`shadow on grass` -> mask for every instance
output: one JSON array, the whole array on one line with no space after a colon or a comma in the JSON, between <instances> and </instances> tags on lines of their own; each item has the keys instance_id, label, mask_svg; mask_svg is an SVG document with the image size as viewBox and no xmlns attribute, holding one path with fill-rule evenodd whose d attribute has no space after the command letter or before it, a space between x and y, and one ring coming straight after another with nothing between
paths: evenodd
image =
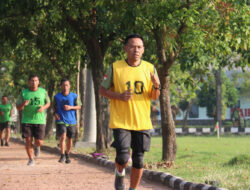
<instances>
[{"instance_id":1,"label":"shadow on grass","mask_svg":"<svg viewBox=\"0 0 250 190\"><path fill-rule=\"evenodd\" d=\"M239 155L235 157L234 157L226 163L225 162L224 166L228 166L243 165L250 165L250 156L245 154L240 154L242 155Z\"/></svg>"}]
</instances>

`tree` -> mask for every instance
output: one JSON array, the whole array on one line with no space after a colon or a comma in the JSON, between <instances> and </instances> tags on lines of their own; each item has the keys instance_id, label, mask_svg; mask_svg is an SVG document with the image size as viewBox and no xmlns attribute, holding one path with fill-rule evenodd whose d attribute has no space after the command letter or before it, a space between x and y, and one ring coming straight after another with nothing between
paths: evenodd
<instances>
[{"instance_id":1,"label":"tree","mask_svg":"<svg viewBox=\"0 0 250 190\"><path fill-rule=\"evenodd\" d=\"M1 22L0 24L4 26L3 37L7 42L6 43L11 45L11 52L4 52L6 57L15 61L15 69L13 69L13 78L16 89L22 89L26 84L27 78L30 73L35 73L41 76L40 78L43 86L48 90L49 97L53 100L54 91L62 77L67 78L76 78L74 76L78 69L77 65L83 50L80 46L80 43L76 35L66 28L63 24L58 22L58 17L50 14L53 7L53 5L46 2L33 1L32 3L24 1L20 2L16 0L11 2L4 2L4 8L1 14ZM50 136L52 132L53 121L52 106L48 110L46 136ZM76 88L75 79L72 83L72 88ZM8 28L13 28L13 24L15 29L11 30Z\"/></svg>"},{"instance_id":2,"label":"tree","mask_svg":"<svg viewBox=\"0 0 250 190\"><path fill-rule=\"evenodd\" d=\"M88 65L92 72L94 82L97 116L97 151L108 147L109 138L104 129L109 126L102 126L102 119L106 117L101 110L107 109L107 101L100 97L98 92L99 86L103 78L104 69L104 56L115 38L130 28L131 22L133 16L132 12L129 11L133 4L124 2L112 1L95 1L89 0L84 2L79 0L75 1L70 0L62 1L58 1L54 0L50 1L46 0L47 1L14 1L2 3L3 7L2 18L12 18L14 22L23 17L25 21L22 22L23 26L19 31L22 35L29 34L26 37L30 35L39 42L37 47L42 55L47 57L48 61L52 63L60 70L60 64L64 68L68 68L68 64L64 64L64 60L72 61L61 55L64 50L65 35L68 43L68 37L72 41L71 33L73 37L77 36L79 47L86 50L90 61ZM14 26L5 22L6 26ZM49 46L48 50L43 47ZM84 64L87 61L81 60ZM10 8L7 12L6 8ZM56 45L52 43L56 41ZM81 54L83 59L84 54ZM121 12L120 10L127 10Z\"/></svg>"},{"instance_id":3,"label":"tree","mask_svg":"<svg viewBox=\"0 0 250 190\"><path fill-rule=\"evenodd\" d=\"M249 98L250 90L250 82L249 80L250 76L249 67L248 67L246 72L238 71L234 72L232 75L232 79L236 87L239 91L239 95L245 98Z\"/></svg>"},{"instance_id":4,"label":"tree","mask_svg":"<svg viewBox=\"0 0 250 190\"><path fill-rule=\"evenodd\" d=\"M110 141L109 135L107 132L108 125L103 126L103 120L105 117L105 111L101 110L108 110L108 104L106 100L99 95L99 86L103 80L104 70L104 58L107 51L110 46L119 33L120 36L124 30L130 28L129 20L133 15L130 11L122 12L119 10L128 10L132 5L124 2L114 1L110 1L107 0L103 1L85 1L84 3L81 1L75 1L61 2L58 7L62 7L63 16L67 22L78 35L80 39L84 42L90 61L89 65L91 69L94 82L95 99L96 103L97 125L97 134L96 147L97 151L101 151L101 150L109 147Z\"/></svg>"},{"instance_id":5,"label":"tree","mask_svg":"<svg viewBox=\"0 0 250 190\"><path fill-rule=\"evenodd\" d=\"M216 85L216 75L211 75L209 79L208 77L208 82L204 84L198 94L198 102L199 106L206 107L207 109L207 116L209 117L213 117L215 121L217 121L216 112L217 101L216 100ZM226 119L225 118L226 110L227 107L233 107L237 104L238 98L238 92L234 85L228 78L223 71L221 74L221 93L222 111L221 116L222 114L222 120ZM216 72L217 74L217 71L213 71Z\"/></svg>"},{"instance_id":6,"label":"tree","mask_svg":"<svg viewBox=\"0 0 250 190\"><path fill-rule=\"evenodd\" d=\"M202 76L199 74L201 70L185 71L181 70L180 66L182 64L178 63L171 68L170 79L171 87L170 85L171 104L178 107L178 108L182 110L183 113L185 113L182 124L183 126L184 131L186 129L187 123L188 115L196 97L196 93L200 88L200 84L202 80ZM174 112L173 107L173 106L171 108L172 112ZM205 74L205 70L201 73Z\"/></svg>"},{"instance_id":7,"label":"tree","mask_svg":"<svg viewBox=\"0 0 250 190\"><path fill-rule=\"evenodd\" d=\"M247 23L248 11L247 4L243 1L232 2L218 1L209 1L205 0L193 2L188 0L184 1L165 1L160 0L149 3L145 3L138 8L141 8L139 20L142 25L153 35L157 45L158 67L159 74L162 87L160 100L161 104L162 131L163 137L163 150L162 159L166 161L171 166L175 159L177 147L176 140L175 127L171 113L170 94L169 95L170 81L170 71L172 67L178 59L187 60L181 63L183 69L190 70L194 68L203 68L208 67L210 63L215 66L219 66L218 57L220 54L224 56L231 53L232 49L239 49L239 47L248 44L249 38L249 26L246 30L245 25ZM183 59L187 56L192 59ZM241 29L245 32L240 32Z\"/></svg>"},{"instance_id":8,"label":"tree","mask_svg":"<svg viewBox=\"0 0 250 190\"><path fill-rule=\"evenodd\" d=\"M7 95L9 98L9 99L13 100L13 96L15 96L15 92L14 85L12 81L12 78L11 73L13 69L14 65L14 63L10 61L6 60L0 60L0 96L1 98L3 94Z\"/></svg>"}]
</instances>

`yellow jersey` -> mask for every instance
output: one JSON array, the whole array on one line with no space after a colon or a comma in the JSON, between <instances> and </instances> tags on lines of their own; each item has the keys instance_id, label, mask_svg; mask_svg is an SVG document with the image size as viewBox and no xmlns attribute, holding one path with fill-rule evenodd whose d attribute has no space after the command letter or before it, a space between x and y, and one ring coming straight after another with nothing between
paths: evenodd
<instances>
[{"instance_id":1,"label":"yellow jersey","mask_svg":"<svg viewBox=\"0 0 250 190\"><path fill-rule=\"evenodd\" d=\"M112 90L116 92L122 93L126 90L131 89L132 94L132 98L127 102L115 99L111 99L110 116L110 128L114 129L119 128L130 130L137 130L135 131L144 130L148 130L152 128L152 125L150 117L150 110L151 98L152 84L151 79L150 72L154 73L155 71L154 66L150 63L142 60L140 65L134 67L127 64L125 60L114 62L112 68L113 85Z\"/></svg>"}]
</instances>

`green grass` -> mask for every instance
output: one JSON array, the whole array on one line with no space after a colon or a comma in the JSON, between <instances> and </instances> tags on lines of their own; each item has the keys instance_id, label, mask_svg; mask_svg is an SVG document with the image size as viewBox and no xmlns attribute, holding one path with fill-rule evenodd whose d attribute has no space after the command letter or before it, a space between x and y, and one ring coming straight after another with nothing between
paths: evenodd
<instances>
[{"instance_id":1,"label":"green grass","mask_svg":"<svg viewBox=\"0 0 250 190\"><path fill-rule=\"evenodd\" d=\"M162 137L152 137L151 148L150 152L145 154L145 165L153 170L163 171L182 178L186 181L190 181L198 183L213 182L217 183L219 187L223 187L232 190L250 190L250 136L237 136L234 135L230 136L223 136L218 140L216 136L201 136L197 137L193 136L187 136L177 137L178 149L175 164L170 168L162 167L162 160L161 162L162 154ZM92 148L79 148L77 149L73 148L72 152L88 154L96 151ZM51 139L46 139L44 144L48 146L57 146L58 140L57 142L53 136ZM109 156L110 160L114 160L115 154L114 148L106 151L105 154Z\"/></svg>"},{"instance_id":2,"label":"green grass","mask_svg":"<svg viewBox=\"0 0 250 190\"><path fill-rule=\"evenodd\" d=\"M186 136L184 137L177 137L178 150L175 165L170 168L159 168L156 163L161 161L162 152L161 149L161 137L156 137L152 138L151 151L145 155L145 163L154 170L158 170L170 173L175 176L178 176L187 181L191 181L199 183L205 183L205 181L216 181L220 187L227 188L231 190L249 190L250 184L250 140L249 136L225 136L218 139L214 136L206 137L194 137Z\"/></svg>"},{"instance_id":3,"label":"green grass","mask_svg":"<svg viewBox=\"0 0 250 190\"><path fill-rule=\"evenodd\" d=\"M182 178L187 181L197 182L195 183L215 182L219 187L223 187L232 190L250 190L250 138L249 136L223 136L219 139L215 136L199 136L201 137L189 136L177 137L178 150L176 160L174 166L170 168L158 167L158 165L162 165L161 157L162 159L162 137L152 137L151 148L150 152L145 154L145 165L153 170L163 171ZM110 160L114 160L115 154L114 148L105 152L110 158ZM73 151L84 153L90 153L95 151L93 149L89 149L81 148Z\"/></svg>"}]
</instances>

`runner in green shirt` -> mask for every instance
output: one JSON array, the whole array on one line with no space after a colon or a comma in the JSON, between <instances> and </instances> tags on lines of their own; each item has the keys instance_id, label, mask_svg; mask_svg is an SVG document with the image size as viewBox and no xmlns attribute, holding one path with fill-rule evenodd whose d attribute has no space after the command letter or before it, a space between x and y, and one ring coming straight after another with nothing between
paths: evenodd
<instances>
[{"instance_id":1,"label":"runner in green shirt","mask_svg":"<svg viewBox=\"0 0 250 190\"><path fill-rule=\"evenodd\" d=\"M6 145L4 146L9 146L10 130L10 120L12 113L12 107L10 103L8 103L8 97L5 95L3 95L2 98L2 103L0 105L0 130L1 146ZM4 137L3 139L4 132L4 128L5 130L5 145L4 142Z\"/></svg>"},{"instance_id":2,"label":"runner in green shirt","mask_svg":"<svg viewBox=\"0 0 250 190\"><path fill-rule=\"evenodd\" d=\"M43 141L45 134L45 123L46 125L45 111L50 105L50 100L45 89L39 87L39 77L36 75L30 75L28 83L30 88L22 90L17 102L17 109L22 112L22 117L21 121L22 125L22 136L26 141L26 146L25 144L26 149L29 159L28 165L34 165L33 150L33 136L35 140L34 152L35 156L38 156L40 152L40 147L43 143Z\"/></svg>"}]
</instances>

